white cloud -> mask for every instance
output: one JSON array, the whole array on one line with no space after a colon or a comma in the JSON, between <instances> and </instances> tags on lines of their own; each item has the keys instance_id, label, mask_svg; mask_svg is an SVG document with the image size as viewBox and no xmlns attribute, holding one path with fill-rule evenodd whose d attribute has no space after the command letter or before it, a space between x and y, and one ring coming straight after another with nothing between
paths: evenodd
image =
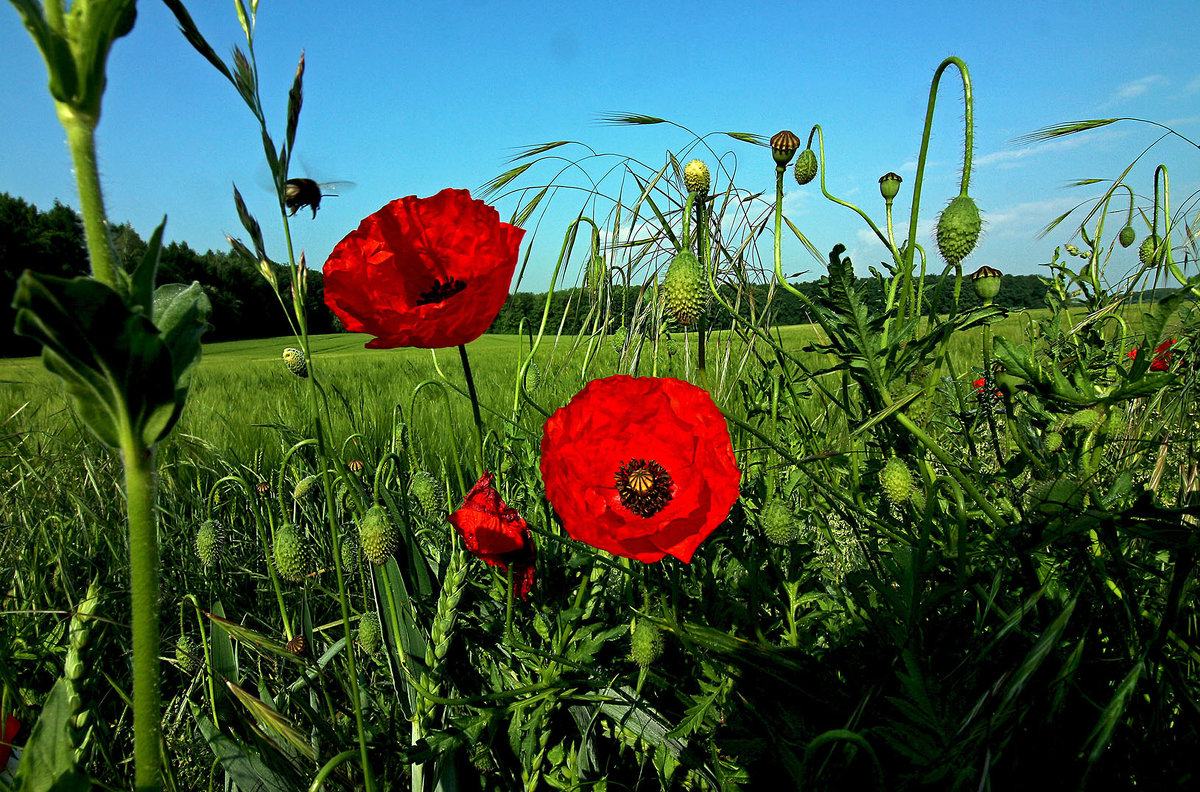
<instances>
[{"instance_id":1,"label":"white cloud","mask_svg":"<svg viewBox=\"0 0 1200 792\"><path fill-rule=\"evenodd\" d=\"M1191 94L1200 92L1200 75L1198 75L1188 83L1183 90L1184 94Z\"/></svg>"},{"instance_id":2,"label":"white cloud","mask_svg":"<svg viewBox=\"0 0 1200 792\"><path fill-rule=\"evenodd\" d=\"M1121 84L1116 90L1105 102L1100 105L1101 109L1105 109L1144 95L1153 88L1167 83L1166 78L1161 75L1150 75Z\"/></svg>"}]
</instances>

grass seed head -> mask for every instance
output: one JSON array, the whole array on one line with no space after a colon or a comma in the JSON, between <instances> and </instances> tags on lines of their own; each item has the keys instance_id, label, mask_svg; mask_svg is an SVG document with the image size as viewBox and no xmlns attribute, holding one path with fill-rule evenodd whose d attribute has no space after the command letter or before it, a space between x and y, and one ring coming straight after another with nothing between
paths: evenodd
<instances>
[{"instance_id":1,"label":"grass seed head","mask_svg":"<svg viewBox=\"0 0 1200 792\"><path fill-rule=\"evenodd\" d=\"M975 247L980 235L982 223L979 211L973 199L964 192L952 200L941 214L937 225L936 236L938 249L943 258L948 264L955 266L968 256Z\"/></svg>"}]
</instances>

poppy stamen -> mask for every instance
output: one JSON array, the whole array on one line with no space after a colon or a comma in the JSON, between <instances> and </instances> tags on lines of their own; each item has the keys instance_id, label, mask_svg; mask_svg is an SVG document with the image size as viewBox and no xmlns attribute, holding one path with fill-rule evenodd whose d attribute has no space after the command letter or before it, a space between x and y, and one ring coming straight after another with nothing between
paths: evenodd
<instances>
[{"instance_id":1,"label":"poppy stamen","mask_svg":"<svg viewBox=\"0 0 1200 792\"><path fill-rule=\"evenodd\" d=\"M622 465L615 474L616 488L622 504L633 513L645 518L649 518L663 509L673 496L673 484L670 476L660 464L652 460L632 459Z\"/></svg>"},{"instance_id":2,"label":"poppy stamen","mask_svg":"<svg viewBox=\"0 0 1200 792\"><path fill-rule=\"evenodd\" d=\"M435 279L433 287L427 291L420 294L416 305L425 305L443 302L466 288L466 282L456 278L450 278L445 280Z\"/></svg>"}]
</instances>

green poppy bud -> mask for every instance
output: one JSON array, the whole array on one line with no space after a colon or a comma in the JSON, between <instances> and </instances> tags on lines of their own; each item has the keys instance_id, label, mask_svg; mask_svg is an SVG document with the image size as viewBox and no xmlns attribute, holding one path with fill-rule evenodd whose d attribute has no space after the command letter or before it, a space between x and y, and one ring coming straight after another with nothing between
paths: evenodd
<instances>
[{"instance_id":1,"label":"green poppy bud","mask_svg":"<svg viewBox=\"0 0 1200 792\"><path fill-rule=\"evenodd\" d=\"M948 264L956 266L974 249L979 237L982 224L979 211L973 199L964 192L952 200L941 214L936 231L937 246L943 258Z\"/></svg>"},{"instance_id":2,"label":"green poppy bud","mask_svg":"<svg viewBox=\"0 0 1200 792\"><path fill-rule=\"evenodd\" d=\"M693 159L684 167L683 178L685 187L688 191L703 195L707 194L711 185L711 176L707 165L699 159Z\"/></svg>"}]
</instances>

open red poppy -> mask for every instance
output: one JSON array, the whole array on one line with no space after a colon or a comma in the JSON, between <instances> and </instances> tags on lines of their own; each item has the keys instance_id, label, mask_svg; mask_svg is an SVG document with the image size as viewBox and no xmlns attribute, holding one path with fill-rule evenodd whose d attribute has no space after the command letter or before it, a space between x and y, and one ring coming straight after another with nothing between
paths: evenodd
<instances>
[{"instance_id":1,"label":"open red poppy","mask_svg":"<svg viewBox=\"0 0 1200 792\"><path fill-rule=\"evenodd\" d=\"M1176 342L1176 339L1168 339L1155 348L1149 371L1164 372L1169 370L1172 360L1172 348ZM1135 359L1139 352L1139 348L1135 347L1127 353L1126 357Z\"/></svg>"},{"instance_id":2,"label":"open red poppy","mask_svg":"<svg viewBox=\"0 0 1200 792\"><path fill-rule=\"evenodd\" d=\"M482 335L495 319L507 297L525 230L500 222L497 211L482 201L472 199L468 190L447 189L427 199L410 196L393 201L365 219L337 245L323 266L325 302L349 331L368 333L377 337L365 345L370 348L420 347L437 348L466 344Z\"/></svg>"},{"instance_id":3,"label":"open red poppy","mask_svg":"<svg viewBox=\"0 0 1200 792\"><path fill-rule=\"evenodd\" d=\"M707 392L687 382L668 378L618 376L593 381L545 422L540 466L547 496L570 537L617 555L652 563L669 554L689 563L698 547L726 517L737 498L740 476L725 420Z\"/></svg>"},{"instance_id":4,"label":"open red poppy","mask_svg":"<svg viewBox=\"0 0 1200 792\"><path fill-rule=\"evenodd\" d=\"M449 516L449 520L461 536L468 551L488 563L506 572L512 565L514 594L527 601L533 586L535 567L535 551L527 524L517 511L506 504L494 486L494 475L486 471L467 495L461 507Z\"/></svg>"}]
</instances>

